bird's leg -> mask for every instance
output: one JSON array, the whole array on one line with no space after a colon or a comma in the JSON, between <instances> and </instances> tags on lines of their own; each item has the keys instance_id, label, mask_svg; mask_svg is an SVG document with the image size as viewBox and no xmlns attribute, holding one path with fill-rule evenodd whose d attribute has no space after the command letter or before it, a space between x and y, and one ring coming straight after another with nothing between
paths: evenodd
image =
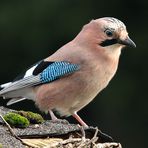
<instances>
[{"instance_id":1,"label":"bird's leg","mask_svg":"<svg viewBox=\"0 0 148 148\"><path fill-rule=\"evenodd\" d=\"M58 119L54 114L52 110L49 110L50 115L52 120L55 121L59 120Z\"/></svg>"},{"instance_id":2,"label":"bird's leg","mask_svg":"<svg viewBox=\"0 0 148 148\"><path fill-rule=\"evenodd\" d=\"M72 116L80 123L83 127L88 128L88 125L81 119L79 115L75 112Z\"/></svg>"},{"instance_id":3,"label":"bird's leg","mask_svg":"<svg viewBox=\"0 0 148 148\"><path fill-rule=\"evenodd\" d=\"M52 110L49 110L49 113L51 117L51 120L56 123L61 123L66 124L70 123L66 120L58 119L55 115Z\"/></svg>"}]
</instances>

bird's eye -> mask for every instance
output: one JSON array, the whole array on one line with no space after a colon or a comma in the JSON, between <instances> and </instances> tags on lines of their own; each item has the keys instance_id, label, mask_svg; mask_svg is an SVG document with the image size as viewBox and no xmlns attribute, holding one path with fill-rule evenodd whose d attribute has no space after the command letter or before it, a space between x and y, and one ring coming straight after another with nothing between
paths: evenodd
<instances>
[{"instance_id":1,"label":"bird's eye","mask_svg":"<svg viewBox=\"0 0 148 148\"><path fill-rule=\"evenodd\" d=\"M112 31L107 29L106 31L105 29L105 32L108 37L112 37L113 36L113 32Z\"/></svg>"}]
</instances>

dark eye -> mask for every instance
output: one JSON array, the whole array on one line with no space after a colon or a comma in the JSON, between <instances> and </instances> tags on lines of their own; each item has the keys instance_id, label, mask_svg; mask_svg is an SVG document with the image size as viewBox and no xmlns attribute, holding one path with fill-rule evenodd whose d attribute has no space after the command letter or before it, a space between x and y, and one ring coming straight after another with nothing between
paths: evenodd
<instances>
[{"instance_id":1,"label":"dark eye","mask_svg":"<svg viewBox=\"0 0 148 148\"><path fill-rule=\"evenodd\" d=\"M112 31L107 29L106 31L105 29L105 32L108 37L112 37L113 36L113 32Z\"/></svg>"}]
</instances>

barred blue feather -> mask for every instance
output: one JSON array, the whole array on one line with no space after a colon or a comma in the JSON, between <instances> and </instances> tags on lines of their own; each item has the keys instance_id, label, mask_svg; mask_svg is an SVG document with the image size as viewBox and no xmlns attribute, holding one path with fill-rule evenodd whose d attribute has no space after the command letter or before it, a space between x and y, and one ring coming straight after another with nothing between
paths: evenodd
<instances>
[{"instance_id":1,"label":"barred blue feather","mask_svg":"<svg viewBox=\"0 0 148 148\"><path fill-rule=\"evenodd\" d=\"M77 64L72 64L68 62L62 61L58 62L55 62L47 67L47 68L40 73L40 79L41 83L47 83L55 80L67 74L70 74L78 70L79 70L79 65Z\"/></svg>"}]
</instances>

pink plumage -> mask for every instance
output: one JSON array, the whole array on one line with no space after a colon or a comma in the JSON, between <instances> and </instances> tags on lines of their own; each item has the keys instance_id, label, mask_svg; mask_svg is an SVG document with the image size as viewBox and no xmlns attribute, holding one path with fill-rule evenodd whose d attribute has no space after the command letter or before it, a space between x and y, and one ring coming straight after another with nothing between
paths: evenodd
<instances>
[{"instance_id":1,"label":"pink plumage","mask_svg":"<svg viewBox=\"0 0 148 148\"><path fill-rule=\"evenodd\" d=\"M63 116L67 116L71 115L77 119L83 126L87 127L87 125L77 114L77 112L93 100L98 93L107 86L110 81L116 72L118 65L119 58L121 53L121 49L126 45L130 46L135 47L134 43L129 37L125 26L122 22L117 19L109 17L107 17L94 20L92 20L89 24L85 25L77 36L73 40L62 47L58 50L52 55L45 59L44 62L57 61L67 61L79 65L80 69L72 73L73 74L66 75L52 82L28 88L23 88L26 94L21 93L21 97L28 98L34 100L36 104L41 110L50 112L52 119L56 119L55 115L53 114L52 110L55 109ZM21 90L17 90L17 91L1 93L0 94L5 97L11 97L12 93L16 98L18 97L13 94L17 94Z\"/></svg>"}]
</instances>

